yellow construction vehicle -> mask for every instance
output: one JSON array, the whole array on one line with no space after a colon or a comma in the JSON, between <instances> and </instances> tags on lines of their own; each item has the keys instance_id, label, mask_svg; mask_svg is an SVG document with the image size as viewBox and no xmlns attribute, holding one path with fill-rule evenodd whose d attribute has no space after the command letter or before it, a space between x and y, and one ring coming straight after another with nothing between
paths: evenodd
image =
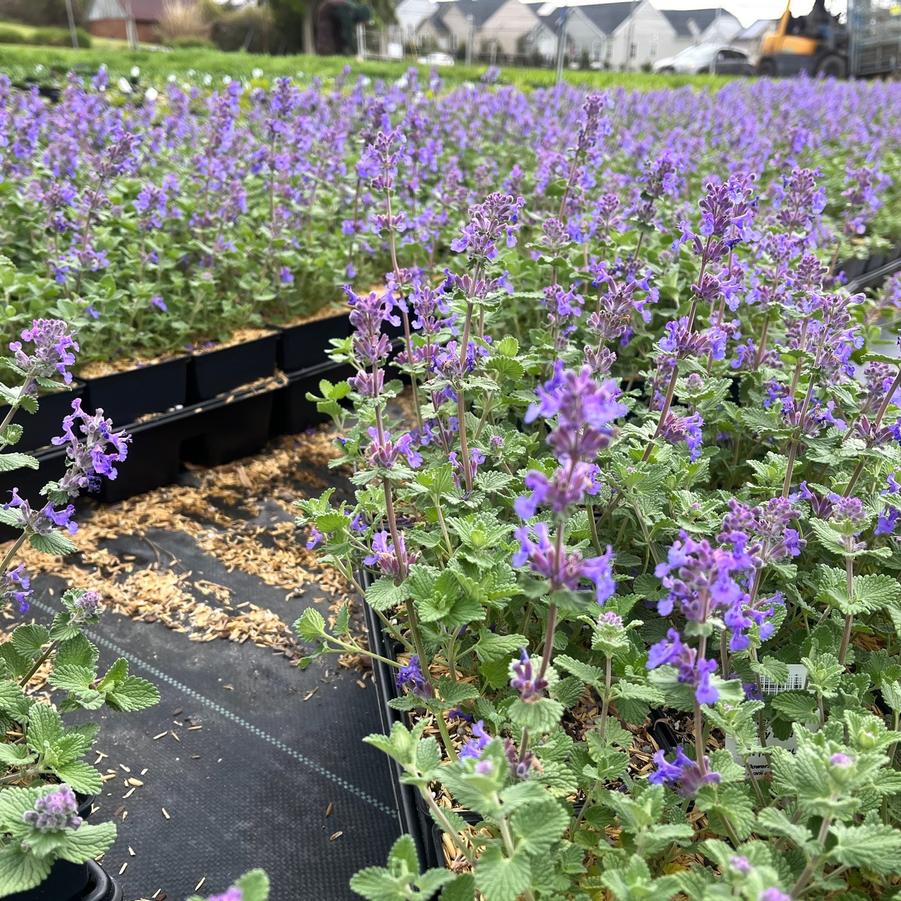
<instances>
[{"instance_id":1,"label":"yellow construction vehicle","mask_svg":"<svg viewBox=\"0 0 901 901\"><path fill-rule=\"evenodd\" d=\"M825 0L816 0L808 15L792 16L792 4L789 0L775 30L763 35L758 64L758 74L773 76L796 75L802 73L817 76L834 77L891 75L901 67L901 5L895 0L849 0L846 20L827 11Z\"/></svg>"}]
</instances>

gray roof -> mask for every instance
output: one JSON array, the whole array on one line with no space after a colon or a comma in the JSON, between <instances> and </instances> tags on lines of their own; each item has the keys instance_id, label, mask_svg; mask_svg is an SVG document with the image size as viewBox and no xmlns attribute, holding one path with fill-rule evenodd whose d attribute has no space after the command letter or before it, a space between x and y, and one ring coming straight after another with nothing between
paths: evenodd
<instances>
[{"instance_id":1,"label":"gray roof","mask_svg":"<svg viewBox=\"0 0 901 901\"><path fill-rule=\"evenodd\" d=\"M708 28L715 20L718 14L733 18L729 12L721 8L706 8L690 10L677 10L661 9L660 11L668 20L678 35L684 37L692 37Z\"/></svg>"},{"instance_id":2,"label":"gray roof","mask_svg":"<svg viewBox=\"0 0 901 901\"><path fill-rule=\"evenodd\" d=\"M448 3L440 3L438 9L432 15L425 18L417 27L418 28L428 25L432 27L437 34L446 35L450 33L448 27L443 19L443 15L452 4Z\"/></svg>"},{"instance_id":3,"label":"gray roof","mask_svg":"<svg viewBox=\"0 0 901 901\"><path fill-rule=\"evenodd\" d=\"M753 23L740 31L733 40L755 40L760 38L768 31L774 28L779 20L773 19L758 19Z\"/></svg>"},{"instance_id":4,"label":"gray roof","mask_svg":"<svg viewBox=\"0 0 901 901\"><path fill-rule=\"evenodd\" d=\"M510 0L456 0L456 2L438 2L439 9L434 15L440 17L452 6L457 8L465 17L472 16L475 27L480 27L501 9ZM523 3L524 8L528 9L538 18L533 8Z\"/></svg>"},{"instance_id":5,"label":"gray roof","mask_svg":"<svg viewBox=\"0 0 901 901\"><path fill-rule=\"evenodd\" d=\"M600 3L588 5L581 5L577 7L599 31L608 36L626 20L631 12L639 5L634 2L614 2L612 3Z\"/></svg>"}]
</instances>

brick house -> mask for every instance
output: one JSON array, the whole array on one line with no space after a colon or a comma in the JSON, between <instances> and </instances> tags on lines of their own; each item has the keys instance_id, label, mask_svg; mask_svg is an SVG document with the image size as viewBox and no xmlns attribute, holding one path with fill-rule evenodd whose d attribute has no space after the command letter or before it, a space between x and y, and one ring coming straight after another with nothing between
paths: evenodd
<instances>
[{"instance_id":1,"label":"brick house","mask_svg":"<svg viewBox=\"0 0 901 901\"><path fill-rule=\"evenodd\" d=\"M87 29L93 36L125 40L129 39L129 32L134 29L133 39L143 43L159 43L158 24L163 15L165 0L92 0L87 11Z\"/></svg>"}]
</instances>

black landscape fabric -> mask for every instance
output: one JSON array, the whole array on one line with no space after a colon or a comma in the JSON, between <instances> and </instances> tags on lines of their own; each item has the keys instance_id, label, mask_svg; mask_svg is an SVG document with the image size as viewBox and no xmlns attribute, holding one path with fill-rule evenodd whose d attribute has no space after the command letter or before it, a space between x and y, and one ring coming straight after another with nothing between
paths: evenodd
<instances>
[{"instance_id":1,"label":"black landscape fabric","mask_svg":"<svg viewBox=\"0 0 901 901\"><path fill-rule=\"evenodd\" d=\"M126 900L181 901L197 889L202 895L224 890L232 879L254 866L267 869L273 884L272 901L353 898L347 882L363 866L382 864L400 829L388 758L361 742L366 734L382 731L372 674L325 658L303 671L293 664L303 648L260 647L251 640L190 640L192 611L186 612L183 632L169 628L153 614L153 597L144 597L145 622L110 611L89 631L107 665L120 656L130 659L133 673L154 681L161 693L160 705L136 714L104 713L96 751L103 753L96 765L108 778L93 818L117 822L120 837L102 863L123 885ZM197 534L140 525L141 498L123 508L121 535L99 542L113 561L127 561L129 577L177 572L179 587L213 609L222 598L230 614L248 602L290 625L308 604L324 604L320 586L309 582L293 592L260 577L258 562L244 569L199 547ZM213 485L210 503L219 505L201 535L201 544L229 546L233 535L264 536L270 525L291 522L287 498L296 497L297 479L259 485L259 459L238 473L249 482L246 497L229 509L236 525L229 527L215 496L215 475L187 475L188 489ZM50 569L36 579L35 619L47 622L66 583ZM144 503L178 503L178 485ZM94 569L100 590L123 576ZM306 490L312 495L321 489L322 469ZM296 460L301 476L312 474L301 459ZM291 455L291 448L283 441L277 453ZM303 548L303 535L289 536Z\"/></svg>"}]
</instances>

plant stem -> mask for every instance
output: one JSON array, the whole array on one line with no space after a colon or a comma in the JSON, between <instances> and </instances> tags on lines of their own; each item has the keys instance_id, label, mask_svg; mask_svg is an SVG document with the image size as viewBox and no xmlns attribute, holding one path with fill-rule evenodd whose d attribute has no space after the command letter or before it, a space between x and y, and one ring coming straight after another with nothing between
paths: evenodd
<instances>
[{"instance_id":1,"label":"plant stem","mask_svg":"<svg viewBox=\"0 0 901 901\"><path fill-rule=\"evenodd\" d=\"M34 664L29 672L21 680L19 684L21 688L24 688L35 674L56 649L60 642L56 640L50 643Z\"/></svg>"},{"instance_id":2,"label":"plant stem","mask_svg":"<svg viewBox=\"0 0 901 901\"><path fill-rule=\"evenodd\" d=\"M602 740L605 736L612 685L612 656L607 655L605 659L605 674L604 691L600 716L599 727L599 733Z\"/></svg>"},{"instance_id":3,"label":"plant stem","mask_svg":"<svg viewBox=\"0 0 901 901\"><path fill-rule=\"evenodd\" d=\"M840 664L845 665L846 658L850 643L853 623L853 614L846 614L842 638L838 656ZM849 604L853 604L853 589L854 585L853 568L853 558L845 557L846 571L846 581Z\"/></svg>"},{"instance_id":4,"label":"plant stem","mask_svg":"<svg viewBox=\"0 0 901 901\"><path fill-rule=\"evenodd\" d=\"M539 680L543 679L549 664L553 649L557 610L556 604L550 603L548 607L548 612L546 624L545 635L542 659L537 679Z\"/></svg>"},{"instance_id":5,"label":"plant stem","mask_svg":"<svg viewBox=\"0 0 901 901\"><path fill-rule=\"evenodd\" d=\"M457 753L449 734L443 712L439 711L435 716L435 721L450 762L456 760Z\"/></svg>"},{"instance_id":6,"label":"plant stem","mask_svg":"<svg viewBox=\"0 0 901 901\"><path fill-rule=\"evenodd\" d=\"M29 534L29 530L25 529L13 544L0 563L0 577L5 573L9 565L17 553L24 543Z\"/></svg>"},{"instance_id":7,"label":"plant stem","mask_svg":"<svg viewBox=\"0 0 901 901\"><path fill-rule=\"evenodd\" d=\"M705 756L704 726L701 706L696 697L694 699L694 708L693 725L696 753L696 762L701 777L706 776L707 770ZM699 642L698 661L704 660L706 656L707 635L702 635Z\"/></svg>"},{"instance_id":8,"label":"plant stem","mask_svg":"<svg viewBox=\"0 0 901 901\"><path fill-rule=\"evenodd\" d=\"M453 828L446 816L429 792L426 787L421 787L420 791L434 818L445 832L452 838L452 840L461 838L460 834ZM462 841L455 841L454 843L469 863L474 865L475 861L473 853Z\"/></svg>"}]
</instances>

